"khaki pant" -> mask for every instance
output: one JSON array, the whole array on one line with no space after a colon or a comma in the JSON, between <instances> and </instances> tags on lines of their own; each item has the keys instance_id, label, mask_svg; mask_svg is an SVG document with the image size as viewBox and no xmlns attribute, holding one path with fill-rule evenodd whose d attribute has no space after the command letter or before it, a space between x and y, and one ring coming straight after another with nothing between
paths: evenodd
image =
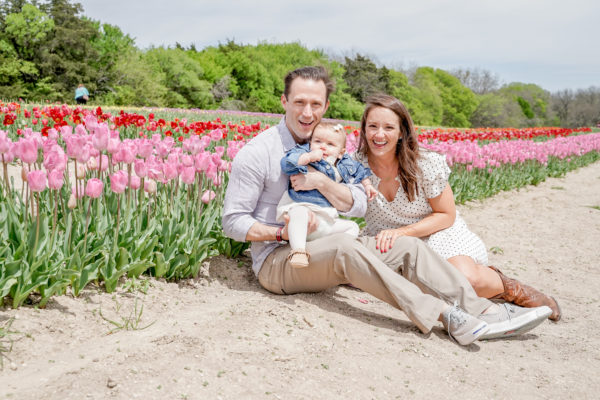
<instances>
[{"instance_id":1,"label":"khaki pant","mask_svg":"<svg viewBox=\"0 0 600 400\"><path fill-rule=\"evenodd\" d=\"M306 268L293 268L287 259L290 249L289 245L277 247L265 260L258 274L259 283L267 290L277 294L291 294L305 292L318 292L342 284L349 283L405 312L423 333L428 333L437 322L440 315L445 308L456 301L469 314L477 316L492 304L486 299L478 297L465 277L454 267L435 253L420 239L411 237L401 237L396 240L392 249L383 254L375 248L375 239L371 237L363 237L355 239L345 234L337 234L307 242L307 250L310 254L310 265Z\"/></svg>"}]
</instances>

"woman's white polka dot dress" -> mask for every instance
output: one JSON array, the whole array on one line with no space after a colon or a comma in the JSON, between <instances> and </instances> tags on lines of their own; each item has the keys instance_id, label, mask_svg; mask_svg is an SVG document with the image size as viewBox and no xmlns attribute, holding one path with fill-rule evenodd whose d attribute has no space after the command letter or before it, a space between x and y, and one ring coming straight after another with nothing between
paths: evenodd
<instances>
[{"instance_id":1,"label":"woman's white polka dot dress","mask_svg":"<svg viewBox=\"0 0 600 400\"><path fill-rule=\"evenodd\" d=\"M443 155L421 148L418 164L422 172L422 177L418 184L419 192L414 201L410 203L401 185L394 199L390 203L381 193L373 201L369 202L365 219L368 225L362 230L362 235L374 236L382 230L396 228L417 223L433 211L427 199L434 198L440 195L448 182L450 170ZM481 239L467 228L466 224L457 211L455 223L450 227L422 238L433 250L446 259L459 255L467 255L474 259L476 263L487 265L488 259L485 246ZM373 185L377 188L380 182L379 176L371 175ZM368 162L357 155L357 158L368 168Z\"/></svg>"}]
</instances>

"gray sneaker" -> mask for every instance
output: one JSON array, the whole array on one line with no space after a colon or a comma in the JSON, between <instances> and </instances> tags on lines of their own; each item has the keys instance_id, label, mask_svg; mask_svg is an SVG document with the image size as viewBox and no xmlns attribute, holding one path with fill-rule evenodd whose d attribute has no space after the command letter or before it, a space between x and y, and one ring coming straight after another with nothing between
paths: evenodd
<instances>
[{"instance_id":1,"label":"gray sneaker","mask_svg":"<svg viewBox=\"0 0 600 400\"><path fill-rule=\"evenodd\" d=\"M479 314L478 318L483 321L487 322L489 326L488 332L480 337L480 340L510 337L522 334L531 330L543 322L552 314L552 310L548 306L543 306L531 308L525 308L517 306L511 303L502 303L498 305L500 310L496 313Z\"/></svg>"},{"instance_id":2,"label":"gray sneaker","mask_svg":"<svg viewBox=\"0 0 600 400\"><path fill-rule=\"evenodd\" d=\"M454 305L442 313L442 321L444 326L448 332L449 336L462 345L467 345L475 341L488 331L488 324L472 316L464 311L456 305Z\"/></svg>"}]
</instances>

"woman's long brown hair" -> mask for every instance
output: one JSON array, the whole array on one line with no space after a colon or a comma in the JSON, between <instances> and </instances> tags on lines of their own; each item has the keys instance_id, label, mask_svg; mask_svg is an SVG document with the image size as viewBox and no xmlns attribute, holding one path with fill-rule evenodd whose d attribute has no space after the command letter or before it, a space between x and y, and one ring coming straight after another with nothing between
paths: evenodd
<instances>
[{"instance_id":1,"label":"woman's long brown hair","mask_svg":"<svg viewBox=\"0 0 600 400\"><path fill-rule=\"evenodd\" d=\"M402 187L407 195L409 201L413 202L418 194L418 178L421 173L417 163L419 156L419 147L416 130L414 128L413 122L407 109L402 102L394 97L383 94L377 94L368 98L366 102L366 107L362 116L361 122L360 141L357 152L368 159L369 149L366 138L366 121L369 113L373 108L380 107L386 108L394 112L399 117L400 135L396 150L396 156L399 162L398 176Z\"/></svg>"}]
</instances>

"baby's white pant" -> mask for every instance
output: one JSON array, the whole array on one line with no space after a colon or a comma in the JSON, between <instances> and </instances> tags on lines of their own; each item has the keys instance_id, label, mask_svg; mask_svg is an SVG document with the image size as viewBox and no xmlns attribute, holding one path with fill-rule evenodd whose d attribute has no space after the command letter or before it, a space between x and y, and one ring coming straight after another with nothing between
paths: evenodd
<instances>
[{"instance_id":1,"label":"baby's white pant","mask_svg":"<svg viewBox=\"0 0 600 400\"><path fill-rule=\"evenodd\" d=\"M315 212L318 223L317 230L308 235L307 234L309 208L303 205L296 204L289 208L287 212L290 218L288 226L288 233L290 246L292 250L301 250L306 248L306 241L312 240L329 235L337 233L346 233L354 237L358 237L359 231L358 225L353 221L337 218L333 219L324 217Z\"/></svg>"}]
</instances>

